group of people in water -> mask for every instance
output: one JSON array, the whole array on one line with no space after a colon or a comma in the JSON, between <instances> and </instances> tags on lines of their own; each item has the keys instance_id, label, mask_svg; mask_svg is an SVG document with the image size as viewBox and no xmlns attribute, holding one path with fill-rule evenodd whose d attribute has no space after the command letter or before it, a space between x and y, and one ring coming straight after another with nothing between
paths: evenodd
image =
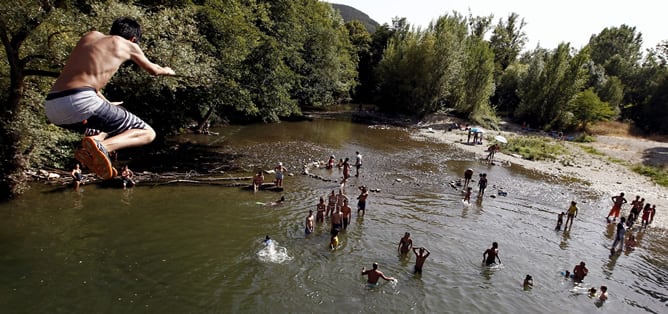
<instances>
[{"instance_id":1,"label":"group of people in water","mask_svg":"<svg viewBox=\"0 0 668 314\"><path fill-rule=\"evenodd\" d=\"M640 216L641 228L645 228L652 223L656 212L656 206L649 203L645 203L645 198L641 198L638 194L630 204L631 208L627 217L620 217L620 213L623 205L627 203L624 192L612 197L613 205L606 219L608 223L615 223L617 218L621 219L616 225L615 237L610 252L611 256L618 252L621 252L624 248L625 238L626 240L626 250L632 250L635 246L637 242L635 236L630 231L627 236L627 230L631 230ZM613 217L612 222L609 218Z\"/></svg>"},{"instance_id":2,"label":"group of people in water","mask_svg":"<svg viewBox=\"0 0 668 314\"><path fill-rule=\"evenodd\" d=\"M642 230L652 223L656 210L656 205L645 203L645 199L638 196L630 203L631 207L629 211L628 217L620 217L623 205L627 203L624 192L610 198L614 204L606 217L607 223L614 224L619 217L621 219L616 224L614 240L610 249L610 257L613 258L616 253L620 253L624 248L624 244L626 239L626 250L629 251L633 250L637 243L635 236L630 231L627 235L627 230L632 230L634 224L640 216ZM578 214L577 202L571 200L571 204L566 212L562 212L557 215L557 222L555 230L560 231L564 224L563 219L567 214L564 231L570 230L574 219ZM583 261L573 269L572 273L567 270L562 273L566 279L571 278L576 282L580 283L588 273L585 262ZM599 287L598 301L604 301L608 299L607 288L605 285ZM525 287L534 285L530 275L527 275L527 279L525 279ZM596 288L593 287L588 290L590 297L594 297L598 294Z\"/></svg>"}]
</instances>

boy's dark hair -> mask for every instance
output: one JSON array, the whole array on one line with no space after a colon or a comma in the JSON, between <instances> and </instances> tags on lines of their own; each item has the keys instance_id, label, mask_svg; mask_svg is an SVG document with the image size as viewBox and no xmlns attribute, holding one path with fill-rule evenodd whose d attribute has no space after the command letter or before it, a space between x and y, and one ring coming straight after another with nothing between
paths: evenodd
<instances>
[{"instance_id":1,"label":"boy's dark hair","mask_svg":"<svg viewBox=\"0 0 668 314\"><path fill-rule=\"evenodd\" d=\"M110 35L117 35L122 37L130 41L134 36L136 43L139 43L142 35L141 27L139 23L134 19L127 17L121 17L116 19L113 23L110 31Z\"/></svg>"}]
</instances>

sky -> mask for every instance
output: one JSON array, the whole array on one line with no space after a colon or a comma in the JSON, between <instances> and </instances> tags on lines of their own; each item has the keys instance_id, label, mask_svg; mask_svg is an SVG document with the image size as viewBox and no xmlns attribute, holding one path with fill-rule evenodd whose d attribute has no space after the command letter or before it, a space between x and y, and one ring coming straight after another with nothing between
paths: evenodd
<instances>
[{"instance_id":1,"label":"sky","mask_svg":"<svg viewBox=\"0 0 668 314\"><path fill-rule=\"evenodd\" d=\"M579 49L586 45L593 34L599 34L605 27L618 27L623 24L636 27L636 33L642 33L643 49L654 48L661 40L668 40L668 3L661 0L623 0L559 0L545 1L537 0L531 1L519 0L333 0L328 2L342 4L353 7L365 13L380 24L391 23L393 17L405 17L410 25L425 28L432 20L454 11L467 16L470 11L475 16L486 16L493 14L493 25L496 25L500 18L506 19L512 13L517 13L525 22L524 31L528 39L525 49L532 49L539 45L543 48L556 48L560 42L569 42L573 48Z\"/></svg>"}]
</instances>

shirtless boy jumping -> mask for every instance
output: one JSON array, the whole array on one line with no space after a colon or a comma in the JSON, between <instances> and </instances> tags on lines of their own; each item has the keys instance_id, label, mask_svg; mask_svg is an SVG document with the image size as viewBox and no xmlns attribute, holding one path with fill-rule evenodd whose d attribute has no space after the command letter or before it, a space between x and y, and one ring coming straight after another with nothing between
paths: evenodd
<instances>
[{"instance_id":1,"label":"shirtless boy jumping","mask_svg":"<svg viewBox=\"0 0 668 314\"><path fill-rule=\"evenodd\" d=\"M153 141L156 135L154 130L146 123L136 116L119 106L122 102L110 102L100 92L125 61L131 60L152 75L172 75L176 73L170 68L157 65L148 60L138 44L141 37L141 28L138 22L129 18L118 18L113 23L109 36L96 31L87 32L79 41L69 57L64 68L46 98L45 109L48 120L61 127L77 131L88 129L98 131L94 136L85 136L82 142L83 148L74 154L77 159L103 179L113 178L118 172L111 166L108 153L124 148L145 145Z\"/></svg>"}]
</instances>

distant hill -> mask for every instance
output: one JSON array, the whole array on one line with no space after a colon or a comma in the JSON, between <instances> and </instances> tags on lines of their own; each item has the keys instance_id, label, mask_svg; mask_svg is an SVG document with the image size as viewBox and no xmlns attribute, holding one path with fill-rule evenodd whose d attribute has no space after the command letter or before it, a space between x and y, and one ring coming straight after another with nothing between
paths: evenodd
<instances>
[{"instance_id":1,"label":"distant hill","mask_svg":"<svg viewBox=\"0 0 668 314\"><path fill-rule=\"evenodd\" d=\"M356 20L360 21L365 27L369 33L373 33L380 24L374 20L370 18L367 14L352 7L346 5L331 3L332 7L340 12L340 14L345 22Z\"/></svg>"}]
</instances>

